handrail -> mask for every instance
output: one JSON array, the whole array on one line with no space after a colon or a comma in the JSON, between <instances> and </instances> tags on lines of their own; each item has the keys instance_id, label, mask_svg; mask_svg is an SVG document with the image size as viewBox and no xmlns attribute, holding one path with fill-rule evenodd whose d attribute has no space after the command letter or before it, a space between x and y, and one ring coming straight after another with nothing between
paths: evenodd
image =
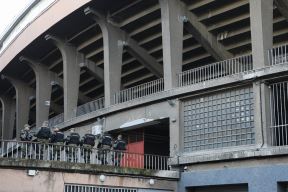
<instances>
[{"instance_id":1,"label":"handrail","mask_svg":"<svg viewBox=\"0 0 288 192\"><path fill-rule=\"evenodd\" d=\"M222 61L199 67L179 73L178 76L178 86L180 87L198 83L211 80L220 78L245 72L249 71L253 69L253 61L252 56L250 53L249 55L245 55L243 56L237 57Z\"/></svg>"},{"instance_id":2,"label":"handrail","mask_svg":"<svg viewBox=\"0 0 288 192\"><path fill-rule=\"evenodd\" d=\"M281 45L268 50L268 60L270 65L274 65L288 63L288 44L283 44L285 45Z\"/></svg>"},{"instance_id":3,"label":"handrail","mask_svg":"<svg viewBox=\"0 0 288 192\"><path fill-rule=\"evenodd\" d=\"M77 107L76 112L76 117L87 114L88 113L99 110L100 109L104 108L104 97L102 97L100 98L95 100L84 104Z\"/></svg>"},{"instance_id":4,"label":"handrail","mask_svg":"<svg viewBox=\"0 0 288 192\"><path fill-rule=\"evenodd\" d=\"M157 93L163 91L164 91L164 80L165 79L161 78L159 79L142 84L126 89L125 89L114 94L114 104L117 104L140 98Z\"/></svg>"},{"instance_id":5,"label":"handrail","mask_svg":"<svg viewBox=\"0 0 288 192\"><path fill-rule=\"evenodd\" d=\"M54 144L43 142L32 142L22 141L4 140L0 140L1 145L0 158L19 159L30 159L48 161L63 161L77 163L83 163L103 165L114 166L125 168L150 169L148 170L169 170L168 159L170 158L167 156L149 154L133 153L129 152L106 149L98 149L94 147L82 146L70 145L58 144Z\"/></svg>"}]
</instances>

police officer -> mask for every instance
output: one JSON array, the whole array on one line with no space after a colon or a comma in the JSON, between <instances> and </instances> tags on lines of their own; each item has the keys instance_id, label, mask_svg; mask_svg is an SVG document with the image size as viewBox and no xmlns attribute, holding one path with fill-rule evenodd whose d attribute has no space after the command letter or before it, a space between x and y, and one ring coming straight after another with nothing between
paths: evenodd
<instances>
[{"instance_id":1,"label":"police officer","mask_svg":"<svg viewBox=\"0 0 288 192\"><path fill-rule=\"evenodd\" d=\"M126 142L122 139L122 135L120 133L117 137L117 141L116 139L113 145L113 150L114 148L115 152L113 160L115 166L120 166L121 160L124 154L123 155L123 151L127 150L126 149Z\"/></svg>"},{"instance_id":2,"label":"police officer","mask_svg":"<svg viewBox=\"0 0 288 192\"><path fill-rule=\"evenodd\" d=\"M95 144L95 139L96 139L95 135L88 133L84 135L82 139L81 143L83 146L83 150L82 152L85 164L86 163L90 163L90 158L92 151L93 148Z\"/></svg>"},{"instance_id":3,"label":"police officer","mask_svg":"<svg viewBox=\"0 0 288 192\"><path fill-rule=\"evenodd\" d=\"M77 162L77 146L79 146L80 142L80 136L77 132L76 134L74 129L73 127L70 131L70 135L67 136L65 140L65 142L67 146L66 150L66 154L68 155L67 161L72 162L70 161L74 162Z\"/></svg>"},{"instance_id":4,"label":"police officer","mask_svg":"<svg viewBox=\"0 0 288 192\"><path fill-rule=\"evenodd\" d=\"M40 143L36 146L36 154L38 155L39 159L42 159L43 161L43 155L45 148L46 150L48 146L46 145L49 143L49 139L50 139L52 134L50 128L48 126L48 121L44 121L41 128L39 130L35 135L36 139L37 137L36 141Z\"/></svg>"},{"instance_id":5,"label":"police officer","mask_svg":"<svg viewBox=\"0 0 288 192\"><path fill-rule=\"evenodd\" d=\"M105 134L101 137L99 142L97 146L98 150L98 159L101 160L101 163L106 165L107 163L108 165L107 157L108 159L108 153L109 155L112 145L112 139L111 135L110 135L106 133L103 133Z\"/></svg>"},{"instance_id":6,"label":"police officer","mask_svg":"<svg viewBox=\"0 0 288 192\"><path fill-rule=\"evenodd\" d=\"M33 136L32 136L30 132L30 128L29 124L25 124L24 127L25 128L21 130L20 135L20 140L24 142L21 142L21 157L24 158L29 156L30 155L29 153L30 143L29 143L32 139Z\"/></svg>"},{"instance_id":7,"label":"police officer","mask_svg":"<svg viewBox=\"0 0 288 192\"><path fill-rule=\"evenodd\" d=\"M63 149L64 139L64 134L61 132L60 132L59 128L55 127L53 130L53 131L52 135L50 139L50 143L54 145L51 146L50 156L50 160L53 160L55 157L56 155L56 160L60 160L60 158L61 150Z\"/></svg>"}]
</instances>

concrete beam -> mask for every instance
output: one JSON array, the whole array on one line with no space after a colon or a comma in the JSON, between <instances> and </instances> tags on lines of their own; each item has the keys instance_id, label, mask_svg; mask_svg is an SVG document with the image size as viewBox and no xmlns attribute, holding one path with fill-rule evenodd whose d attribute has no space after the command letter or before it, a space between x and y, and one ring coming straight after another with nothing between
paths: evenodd
<instances>
[{"instance_id":1,"label":"concrete beam","mask_svg":"<svg viewBox=\"0 0 288 192\"><path fill-rule=\"evenodd\" d=\"M115 24L113 21L107 20L103 14L88 7L88 8L85 9L85 14L87 15L92 13L93 17L100 26L101 28L101 25L109 26L115 30L115 32L119 34L124 35L124 38L118 40L121 40L117 43L122 45L126 48L129 53L139 61L152 72L155 76L160 77L164 76L163 75L163 71L162 67L157 61L154 57L153 57L143 48L133 39L129 36L129 34L120 29L119 25Z\"/></svg>"},{"instance_id":2,"label":"concrete beam","mask_svg":"<svg viewBox=\"0 0 288 192\"><path fill-rule=\"evenodd\" d=\"M230 52L226 51L225 47L223 46L211 32L209 32L208 28L198 20L198 18L194 13L190 12L185 4L179 0L174 0L172 1L177 1L182 7L183 11L183 15L178 18L184 22L184 27L188 32L192 34L194 38L198 41L198 43L202 45L206 51L210 53L216 60L224 60L233 57L233 56Z\"/></svg>"},{"instance_id":3,"label":"concrete beam","mask_svg":"<svg viewBox=\"0 0 288 192\"><path fill-rule=\"evenodd\" d=\"M52 88L51 81L53 74L49 71L47 67L39 62L22 56L20 59L21 62L24 61L31 67L35 74L36 80L36 127L40 127L42 125L43 121L48 121L49 115L49 106L47 106L46 102L51 100L51 96Z\"/></svg>"},{"instance_id":4,"label":"concrete beam","mask_svg":"<svg viewBox=\"0 0 288 192\"><path fill-rule=\"evenodd\" d=\"M2 75L1 78L3 79L7 79L14 87L16 91L16 135L17 141L19 138L21 129L23 129L24 125L28 123L29 119L30 103L31 97L35 97L35 91L26 84L23 82L19 80L12 77L6 76L7 75Z\"/></svg>"},{"instance_id":5,"label":"concrete beam","mask_svg":"<svg viewBox=\"0 0 288 192\"><path fill-rule=\"evenodd\" d=\"M56 84L63 88L63 80L60 78L58 76L55 72L50 71L48 67L42 63L33 59L21 56L20 59L21 62L26 61L29 66L34 70L32 67L32 65L36 65L37 68L42 68L41 71L44 70L48 73L49 73L49 79L50 77L49 83L51 87L51 90L50 97L49 94L45 96L49 97L50 102L50 106L53 111L59 114L59 113L63 113L63 107L51 101L51 94L53 91L52 86L53 88L53 84ZM79 100L82 101L86 99L85 98L82 100L80 99L83 97L79 96L80 97ZM37 90L36 91L36 103L37 101ZM37 102L36 104L36 112L37 110ZM37 84L37 76L36 78L36 84ZM44 102L48 100L43 100ZM35 71L35 75L36 77L36 73ZM36 85L36 89L37 89L37 85ZM83 93L79 93L82 94L83 96ZM46 86L46 84L43 85ZM44 104L41 102L40 102L40 103ZM46 76L45 73L44 75ZM38 93L41 94L43 93ZM37 70L36 68L35 70Z\"/></svg>"},{"instance_id":6,"label":"concrete beam","mask_svg":"<svg viewBox=\"0 0 288 192\"><path fill-rule=\"evenodd\" d=\"M273 42L273 0L250 0L249 7L250 5L250 14L251 36L252 47L253 61L253 65L255 69L261 68L269 65L268 57L267 54L267 50L271 48L272 48Z\"/></svg>"},{"instance_id":7,"label":"concrete beam","mask_svg":"<svg viewBox=\"0 0 288 192\"><path fill-rule=\"evenodd\" d=\"M274 0L275 4L276 4L277 8L282 15L284 18L285 16L285 18L288 22L288 1L286 0Z\"/></svg>"},{"instance_id":8,"label":"concrete beam","mask_svg":"<svg viewBox=\"0 0 288 192\"><path fill-rule=\"evenodd\" d=\"M84 55L79 53L75 47L54 36L50 35L46 35L45 38L47 40L51 40L54 44L60 51L62 55L63 61L63 74L64 82L63 80L64 102L64 119L65 121L70 119L76 117L76 110L78 102L79 92L80 72L80 68L79 63L81 63L84 59Z\"/></svg>"},{"instance_id":9,"label":"concrete beam","mask_svg":"<svg viewBox=\"0 0 288 192\"><path fill-rule=\"evenodd\" d=\"M95 63L87 59L85 59L82 63L78 64L81 65L79 66L85 68L91 75L95 77L98 82L103 83L104 83L104 70L96 65Z\"/></svg>"},{"instance_id":10,"label":"concrete beam","mask_svg":"<svg viewBox=\"0 0 288 192\"><path fill-rule=\"evenodd\" d=\"M2 136L1 138L5 140L8 140L13 139L13 133L15 118L16 109L16 105L15 100L8 96L2 95L1 97L0 95L0 100L2 104Z\"/></svg>"},{"instance_id":11,"label":"concrete beam","mask_svg":"<svg viewBox=\"0 0 288 192\"><path fill-rule=\"evenodd\" d=\"M163 55L164 79L165 80L164 89L167 90L177 87L178 80L177 76L182 70L182 63L183 41L183 22L179 21L179 19L183 14L182 8L176 0L169 1L165 0L160 0L161 13L162 29L162 33Z\"/></svg>"},{"instance_id":12,"label":"concrete beam","mask_svg":"<svg viewBox=\"0 0 288 192\"><path fill-rule=\"evenodd\" d=\"M145 67L158 77L161 77L163 74L162 66L143 48L125 32L113 23L113 21L108 20L103 14L88 7L84 11L86 15L90 15L99 25L102 31L104 48L104 60L105 96L105 105L106 107L110 106L113 102L113 94L121 90L121 77L122 63L123 47L125 46L128 52L144 65Z\"/></svg>"}]
</instances>

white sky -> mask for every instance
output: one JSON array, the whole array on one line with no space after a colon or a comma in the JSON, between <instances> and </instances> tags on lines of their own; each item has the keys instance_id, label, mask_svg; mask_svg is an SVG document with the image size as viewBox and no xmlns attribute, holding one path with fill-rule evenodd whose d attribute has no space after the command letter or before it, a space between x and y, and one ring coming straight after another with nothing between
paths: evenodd
<instances>
[{"instance_id":1,"label":"white sky","mask_svg":"<svg viewBox=\"0 0 288 192\"><path fill-rule=\"evenodd\" d=\"M33 0L0 0L0 38L3 34L15 19L22 13L25 8L30 5Z\"/></svg>"}]
</instances>

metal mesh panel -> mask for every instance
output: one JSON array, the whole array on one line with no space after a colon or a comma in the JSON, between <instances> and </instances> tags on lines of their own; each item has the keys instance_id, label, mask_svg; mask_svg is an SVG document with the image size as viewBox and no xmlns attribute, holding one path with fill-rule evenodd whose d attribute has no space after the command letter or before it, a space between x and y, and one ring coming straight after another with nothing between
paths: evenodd
<instances>
[{"instance_id":1,"label":"metal mesh panel","mask_svg":"<svg viewBox=\"0 0 288 192\"><path fill-rule=\"evenodd\" d=\"M233 146L255 144L253 107L253 95L252 88L243 88L241 89L231 90L206 96L199 98L192 99L183 103L184 125L184 151L187 152L209 149Z\"/></svg>"},{"instance_id":2,"label":"metal mesh panel","mask_svg":"<svg viewBox=\"0 0 288 192\"><path fill-rule=\"evenodd\" d=\"M125 188L106 187L95 186L85 185L67 184L65 184L65 188L64 192L137 192L137 189Z\"/></svg>"}]
</instances>

